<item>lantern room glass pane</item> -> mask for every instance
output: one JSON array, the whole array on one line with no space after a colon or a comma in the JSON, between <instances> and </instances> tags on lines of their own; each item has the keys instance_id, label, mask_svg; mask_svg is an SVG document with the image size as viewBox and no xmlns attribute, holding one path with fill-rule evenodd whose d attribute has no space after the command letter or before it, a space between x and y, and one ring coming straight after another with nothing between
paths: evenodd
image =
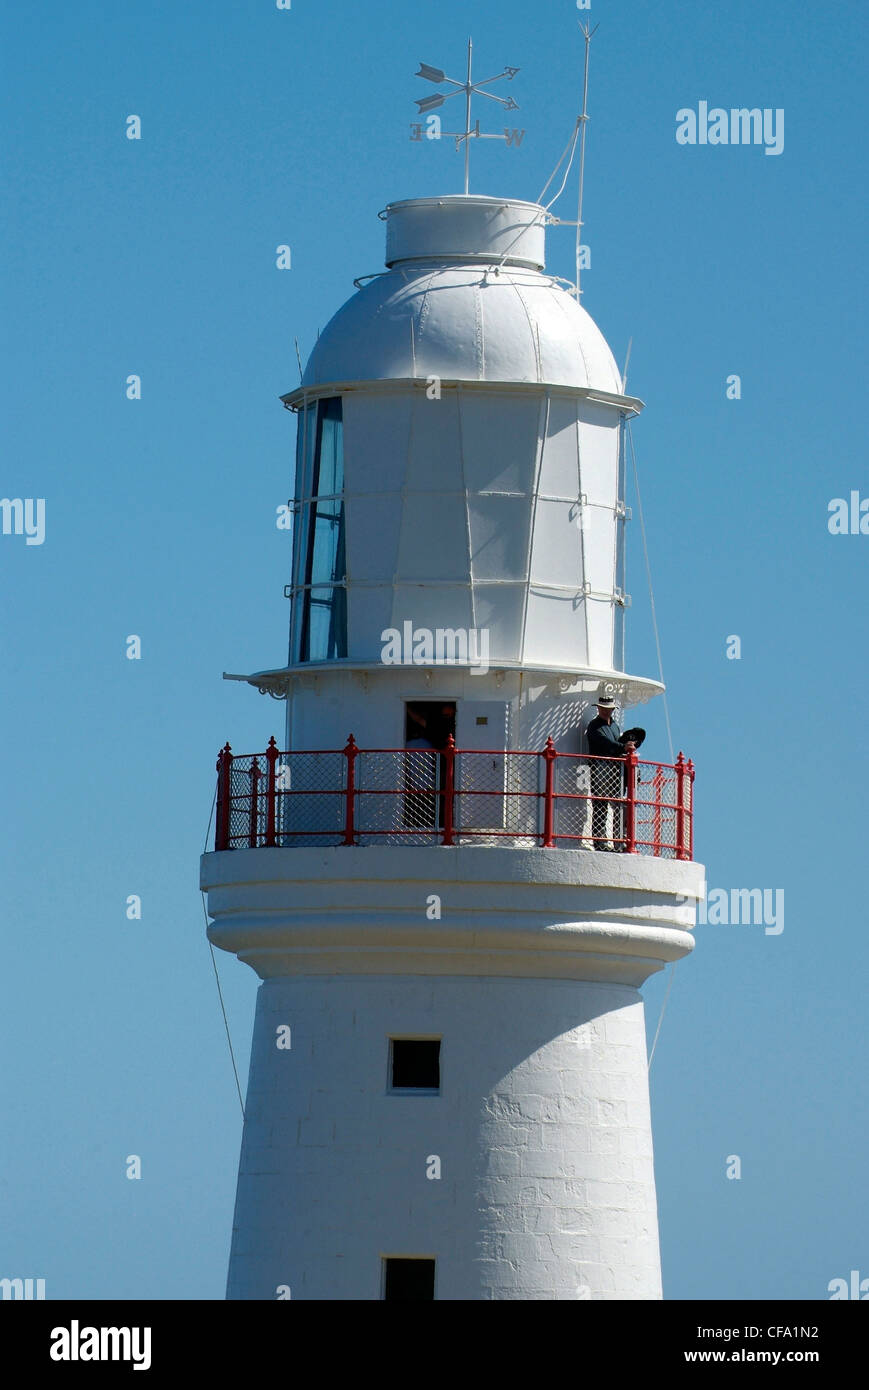
<instances>
[{"instance_id":1,"label":"lantern room glass pane","mask_svg":"<svg viewBox=\"0 0 869 1390\"><path fill-rule=\"evenodd\" d=\"M294 586L300 583L300 572L303 566L304 547L302 540L306 533L302 500L310 496L310 492L316 436L317 403L315 402L299 411L297 418L298 429L296 453L295 510L292 540L293 553L292 564L292 578Z\"/></svg>"},{"instance_id":2,"label":"lantern room glass pane","mask_svg":"<svg viewBox=\"0 0 869 1390\"><path fill-rule=\"evenodd\" d=\"M346 656L346 592L344 587L335 587L307 590L304 597L307 615L306 647L300 659L313 661L333 659Z\"/></svg>"},{"instance_id":3,"label":"lantern room glass pane","mask_svg":"<svg viewBox=\"0 0 869 1390\"><path fill-rule=\"evenodd\" d=\"M344 524L343 503L338 499L330 499L312 504L308 514L312 517L312 534L310 577L307 582L317 585L334 582L344 578Z\"/></svg>"},{"instance_id":4,"label":"lantern room glass pane","mask_svg":"<svg viewBox=\"0 0 869 1390\"><path fill-rule=\"evenodd\" d=\"M346 554L343 493L344 479L342 398L324 398L300 412L297 452L297 540L294 546L294 602L293 621L295 659L303 662L346 656Z\"/></svg>"},{"instance_id":5,"label":"lantern room glass pane","mask_svg":"<svg viewBox=\"0 0 869 1390\"><path fill-rule=\"evenodd\" d=\"M316 441L316 425L317 405L315 401L299 412L296 459L296 483L295 492L297 500L309 496L310 492L314 453Z\"/></svg>"},{"instance_id":6,"label":"lantern room glass pane","mask_svg":"<svg viewBox=\"0 0 869 1390\"><path fill-rule=\"evenodd\" d=\"M317 466L318 478L316 492L319 497L336 495L344 490L342 399L337 397L319 401L318 428L319 432Z\"/></svg>"}]
</instances>

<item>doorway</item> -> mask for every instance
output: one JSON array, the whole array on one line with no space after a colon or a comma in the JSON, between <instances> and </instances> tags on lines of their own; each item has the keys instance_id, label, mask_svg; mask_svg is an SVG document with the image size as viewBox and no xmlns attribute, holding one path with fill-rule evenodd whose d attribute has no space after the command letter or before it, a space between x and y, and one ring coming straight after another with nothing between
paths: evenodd
<instances>
[{"instance_id":1,"label":"doorway","mask_svg":"<svg viewBox=\"0 0 869 1390\"><path fill-rule=\"evenodd\" d=\"M407 701L405 705L405 742L404 795L402 799L402 822L404 827L424 833L444 828L444 793L446 760L442 752L450 735L455 736L456 718L456 703L452 701Z\"/></svg>"}]
</instances>

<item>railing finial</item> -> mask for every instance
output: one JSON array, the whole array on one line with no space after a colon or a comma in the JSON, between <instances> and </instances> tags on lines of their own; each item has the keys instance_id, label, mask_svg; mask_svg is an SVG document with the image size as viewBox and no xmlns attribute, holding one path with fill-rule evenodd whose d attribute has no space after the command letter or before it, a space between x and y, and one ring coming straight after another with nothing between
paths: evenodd
<instances>
[{"instance_id":1,"label":"railing finial","mask_svg":"<svg viewBox=\"0 0 869 1390\"><path fill-rule=\"evenodd\" d=\"M354 736L351 732L343 752L346 759L346 771L344 845L353 846L355 842L355 760L359 753Z\"/></svg>"},{"instance_id":2,"label":"railing finial","mask_svg":"<svg viewBox=\"0 0 869 1390\"><path fill-rule=\"evenodd\" d=\"M625 755L625 834L624 849L626 853L634 853L636 849L636 796L637 770L639 762L635 749Z\"/></svg>"},{"instance_id":3,"label":"railing finial","mask_svg":"<svg viewBox=\"0 0 869 1390\"><path fill-rule=\"evenodd\" d=\"M543 814L543 830L542 847L555 847L554 828L554 766L557 755L553 739L550 735L540 756L544 759L545 771L545 780Z\"/></svg>"},{"instance_id":4,"label":"railing finial","mask_svg":"<svg viewBox=\"0 0 869 1390\"><path fill-rule=\"evenodd\" d=\"M233 757L229 741L219 752L217 762L218 780L215 831L215 851L221 851L229 848L231 796L231 772Z\"/></svg>"},{"instance_id":5,"label":"railing finial","mask_svg":"<svg viewBox=\"0 0 869 1390\"><path fill-rule=\"evenodd\" d=\"M274 736L271 736L265 755L267 762L266 822L266 834L265 843L266 847L273 847L277 844L276 834L277 786L276 767L280 754Z\"/></svg>"},{"instance_id":6,"label":"railing finial","mask_svg":"<svg viewBox=\"0 0 869 1390\"><path fill-rule=\"evenodd\" d=\"M682 751L680 750L675 764L676 776L676 857L680 861L689 858L689 854L686 843L685 828L685 799L684 786L687 769Z\"/></svg>"},{"instance_id":7,"label":"railing finial","mask_svg":"<svg viewBox=\"0 0 869 1390\"><path fill-rule=\"evenodd\" d=\"M447 735L443 757L444 763L443 814L443 834L441 843L445 846L454 846L454 835L455 760L456 754L454 737L451 733Z\"/></svg>"}]
</instances>

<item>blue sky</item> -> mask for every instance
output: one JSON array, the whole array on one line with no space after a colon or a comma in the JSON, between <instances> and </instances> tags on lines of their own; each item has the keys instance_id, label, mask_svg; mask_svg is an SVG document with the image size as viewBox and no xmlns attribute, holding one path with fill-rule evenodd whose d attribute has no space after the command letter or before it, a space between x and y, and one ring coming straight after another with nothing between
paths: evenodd
<instances>
[{"instance_id":1,"label":"blue sky","mask_svg":"<svg viewBox=\"0 0 869 1390\"><path fill-rule=\"evenodd\" d=\"M472 156L471 191L536 199L577 118L582 50L577 18L601 23L593 42L584 239L592 249L583 298L621 362L632 337L629 389L648 403L634 429L675 743L697 762L697 850L711 886L784 889L784 931L774 936L758 925L699 926L695 953L677 968L650 1077L666 1296L671 1298L826 1299L829 1280L869 1267L865 1196L866 728L869 535L830 535L830 499L869 494L862 416L865 156L864 5L848 2L809 17L782 0L721 4L596 0L581 14L571 1L408 4L254 0L147 0L131 5L4 5L1 144L9 214L3 240L3 496L46 499L45 543L1 535L4 764L0 1276L46 1278L48 1297L223 1298L241 1123L196 888L220 744L255 750L282 727L282 708L220 674L282 665L286 651L288 546L274 513L290 492L295 428L277 398L298 383L294 338L304 357L358 276L382 269L384 228L375 215L389 200L461 190L462 161L449 144L409 140L415 97L434 90L412 77L421 59L458 75L470 31L481 73L515 64L520 148L479 141ZM784 109L784 149L676 144L676 111L698 105ZM637 522L629 539L628 669L657 674ZM241 1073L245 1078L257 978L230 957L218 961ZM572 274L572 231L549 231L549 269ZM648 707L649 756L667 757L661 710ZM652 1037L668 981L660 975L644 989ZM275 247L292 245L293 270L275 269ZM125 919L127 895L142 895L142 921ZM141 1155L142 1180L125 1178L126 1155ZM125 659L127 635L141 636L142 660ZM124 137L128 114L141 116L142 140ZM741 376L742 399L726 400L725 379ZM141 401L124 395L130 373L142 377ZM741 660L725 657L728 635L742 638ZM575 217L574 183L556 211ZM732 1154L743 1162L739 1181L724 1177Z\"/></svg>"}]
</instances>

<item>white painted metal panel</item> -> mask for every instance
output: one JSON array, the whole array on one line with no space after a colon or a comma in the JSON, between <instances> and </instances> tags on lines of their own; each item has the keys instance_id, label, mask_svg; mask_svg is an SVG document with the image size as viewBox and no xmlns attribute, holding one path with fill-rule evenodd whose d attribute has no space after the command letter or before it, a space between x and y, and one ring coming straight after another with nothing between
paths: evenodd
<instances>
[{"instance_id":1,"label":"white painted metal panel","mask_svg":"<svg viewBox=\"0 0 869 1390\"><path fill-rule=\"evenodd\" d=\"M506 257L507 263L520 263L542 269L545 263L545 212L539 205L523 201L465 194L404 200L387 205L386 264L430 257L478 260L490 263Z\"/></svg>"},{"instance_id":2,"label":"white painted metal panel","mask_svg":"<svg viewBox=\"0 0 869 1390\"><path fill-rule=\"evenodd\" d=\"M343 399L345 474L345 485L350 491L371 493L400 490L404 483L409 445L411 400L409 396L351 391Z\"/></svg>"},{"instance_id":3,"label":"white painted metal panel","mask_svg":"<svg viewBox=\"0 0 869 1390\"><path fill-rule=\"evenodd\" d=\"M416 266L410 262L368 283L340 309L320 335L303 375L304 385L417 377L435 373L446 379L511 382L540 382L575 387L591 387L621 397L621 376L602 333L584 309L556 281L534 270L505 266L498 276L483 276L477 267L460 264L445 254L438 263Z\"/></svg>"},{"instance_id":4,"label":"white painted metal panel","mask_svg":"<svg viewBox=\"0 0 869 1390\"><path fill-rule=\"evenodd\" d=\"M585 418L580 418L579 431L581 491L586 494L590 503L605 503L611 506L617 501L619 432L617 423L611 412L609 416L600 416L601 423L591 423Z\"/></svg>"},{"instance_id":5,"label":"white painted metal panel","mask_svg":"<svg viewBox=\"0 0 869 1390\"><path fill-rule=\"evenodd\" d=\"M489 632L490 665L496 665L500 661L517 661L520 655L525 586L519 583L513 584L504 583L497 585L474 585L474 603L475 627Z\"/></svg>"},{"instance_id":6,"label":"white painted metal panel","mask_svg":"<svg viewBox=\"0 0 869 1390\"><path fill-rule=\"evenodd\" d=\"M475 699L470 695L457 702L456 717L456 743L458 747L470 749L506 749L509 745L510 704L506 701Z\"/></svg>"},{"instance_id":7,"label":"white painted metal panel","mask_svg":"<svg viewBox=\"0 0 869 1390\"><path fill-rule=\"evenodd\" d=\"M507 781L507 762L503 751L509 746L509 703L502 701L480 701L465 699L458 702L456 717L456 744L461 749L489 750L460 759L457 781L457 829L505 829L505 821ZM491 791L491 795L479 794Z\"/></svg>"},{"instance_id":8,"label":"white painted metal panel","mask_svg":"<svg viewBox=\"0 0 869 1390\"><path fill-rule=\"evenodd\" d=\"M393 592L391 586L373 587L351 584L348 588L348 658L357 661L378 660L382 649L381 632L393 624Z\"/></svg>"},{"instance_id":9,"label":"white painted metal panel","mask_svg":"<svg viewBox=\"0 0 869 1390\"><path fill-rule=\"evenodd\" d=\"M397 575L402 580L418 580L439 581L459 579L469 580L469 566L466 527L466 515L463 499L453 494L407 494L403 502Z\"/></svg>"},{"instance_id":10,"label":"white painted metal panel","mask_svg":"<svg viewBox=\"0 0 869 1390\"><path fill-rule=\"evenodd\" d=\"M512 397L503 392L495 395L464 392L461 397L461 415L465 486L472 492L491 492L532 493L536 463L541 397Z\"/></svg>"},{"instance_id":11,"label":"white painted metal panel","mask_svg":"<svg viewBox=\"0 0 869 1390\"><path fill-rule=\"evenodd\" d=\"M532 587L529 593L523 659L530 664L545 666L555 664L582 665L587 663L584 611L584 601L580 593L561 595L536 590Z\"/></svg>"},{"instance_id":12,"label":"white painted metal panel","mask_svg":"<svg viewBox=\"0 0 869 1390\"><path fill-rule=\"evenodd\" d=\"M575 400L554 395L550 398L548 428L543 448L539 485L540 494L574 499L578 499L580 493L577 418L577 404Z\"/></svg>"},{"instance_id":13,"label":"white painted metal panel","mask_svg":"<svg viewBox=\"0 0 869 1390\"><path fill-rule=\"evenodd\" d=\"M429 399L421 389L414 392L412 429L406 481L407 491L460 491L463 487L458 399L456 390L443 391L440 399Z\"/></svg>"},{"instance_id":14,"label":"white painted metal panel","mask_svg":"<svg viewBox=\"0 0 869 1390\"><path fill-rule=\"evenodd\" d=\"M613 617L613 605L606 601L589 598L587 602L587 617L589 637L589 664L600 669L612 669Z\"/></svg>"},{"instance_id":15,"label":"white painted metal panel","mask_svg":"<svg viewBox=\"0 0 869 1390\"><path fill-rule=\"evenodd\" d=\"M403 620L409 620L417 627L426 627L434 633L438 627L463 628L467 630L472 627L470 589L466 586L441 585L434 587L421 584L398 584L395 589L392 611L392 625L400 628Z\"/></svg>"},{"instance_id":16,"label":"white painted metal panel","mask_svg":"<svg viewBox=\"0 0 869 1390\"><path fill-rule=\"evenodd\" d=\"M531 570L531 581L536 584L569 585L581 590L584 578L582 563L582 533L579 526L580 514L573 502L538 500L535 516Z\"/></svg>"},{"instance_id":17,"label":"white painted metal panel","mask_svg":"<svg viewBox=\"0 0 869 1390\"><path fill-rule=\"evenodd\" d=\"M593 592L609 594L613 592L615 577L615 514L609 507L592 507L588 524L583 533L585 576Z\"/></svg>"},{"instance_id":18,"label":"white painted metal panel","mask_svg":"<svg viewBox=\"0 0 869 1390\"><path fill-rule=\"evenodd\" d=\"M470 521L472 573L475 581L490 579L511 579L522 580L526 578L531 519L531 499L526 497L510 497L490 495L478 495L469 497L468 508Z\"/></svg>"},{"instance_id":19,"label":"white painted metal panel","mask_svg":"<svg viewBox=\"0 0 869 1390\"><path fill-rule=\"evenodd\" d=\"M399 494L384 493L379 495L349 495L345 502L347 549L347 571L350 582L361 580L381 580L391 582L397 566L401 513L401 498Z\"/></svg>"}]
</instances>

